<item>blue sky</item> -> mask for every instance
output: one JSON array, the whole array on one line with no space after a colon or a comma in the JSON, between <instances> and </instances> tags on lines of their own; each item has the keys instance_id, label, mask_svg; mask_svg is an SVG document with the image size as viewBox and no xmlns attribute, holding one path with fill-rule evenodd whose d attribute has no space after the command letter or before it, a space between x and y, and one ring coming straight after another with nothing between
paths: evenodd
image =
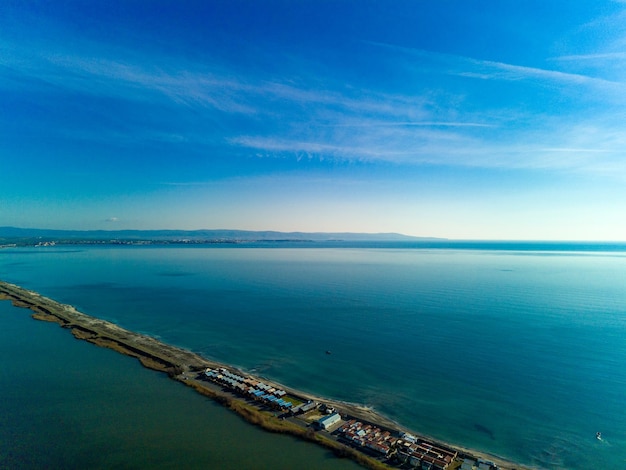
<instances>
[{"instance_id":1,"label":"blue sky","mask_svg":"<svg viewBox=\"0 0 626 470\"><path fill-rule=\"evenodd\" d=\"M73 229L225 228L258 230L388 232L462 239L626 240L626 3L617 1L320 1L44 1L10 0L0 3L0 225Z\"/></svg>"}]
</instances>

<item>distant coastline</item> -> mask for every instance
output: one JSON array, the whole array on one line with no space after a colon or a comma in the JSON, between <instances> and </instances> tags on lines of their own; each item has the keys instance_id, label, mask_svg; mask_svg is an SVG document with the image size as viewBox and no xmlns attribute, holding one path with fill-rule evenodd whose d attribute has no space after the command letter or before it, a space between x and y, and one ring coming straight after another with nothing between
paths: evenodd
<instances>
[{"instance_id":1,"label":"distant coastline","mask_svg":"<svg viewBox=\"0 0 626 470\"><path fill-rule=\"evenodd\" d=\"M0 227L0 246L46 246L79 244L102 245L165 245L172 244L179 245L218 244L306 242L405 242L444 240L430 237L417 237L396 233L317 232L291 232L234 230L228 229L204 230L61 230L9 227Z\"/></svg>"},{"instance_id":2,"label":"distant coastline","mask_svg":"<svg viewBox=\"0 0 626 470\"><path fill-rule=\"evenodd\" d=\"M397 462L385 453L381 455L371 450L348 444L347 434L332 437L327 431L316 431L317 419L294 417L288 408L283 408L284 414L268 413L266 404L260 405L236 392L228 382L210 378L208 371L213 371L213 377L223 374L241 374L251 381L263 381L269 387L283 390L294 403L312 403L333 411L343 419L344 427L364 425L386 433L391 436L413 436L404 440L393 437L394 452L398 455L400 443L407 449L418 444L411 444L411 439L417 439L426 445L450 454L449 462L440 468L451 469L460 468L464 460L492 462L495 468L506 470L527 468L487 454L442 443L418 435L368 408L348 403L329 400L294 390L269 380L245 374L229 365L208 360L189 351L165 344L151 337L125 330L112 323L83 314L69 305L65 305L15 285L0 281L0 299L10 300L15 306L30 309L35 319L57 323L71 330L75 337L138 359L144 367L167 373L173 379L193 388L199 393L209 397L238 413L246 420L269 431L290 434L328 448L340 457L348 457L368 468L397 468Z\"/></svg>"},{"instance_id":3,"label":"distant coastline","mask_svg":"<svg viewBox=\"0 0 626 470\"><path fill-rule=\"evenodd\" d=\"M293 232L226 230L118 230L111 231L101 230L55 230L28 228L0 227L0 248L91 246L188 246L257 247L270 248L274 247L321 248L400 248L509 251L532 252L555 252L626 253L626 241L490 240L464 240L430 237L419 237L393 233L317 232Z\"/></svg>"}]
</instances>

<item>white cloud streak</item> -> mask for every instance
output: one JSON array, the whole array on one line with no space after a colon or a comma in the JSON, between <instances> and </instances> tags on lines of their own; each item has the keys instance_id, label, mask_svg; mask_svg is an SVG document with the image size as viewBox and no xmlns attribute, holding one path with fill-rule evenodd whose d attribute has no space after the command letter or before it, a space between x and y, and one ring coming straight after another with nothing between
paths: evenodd
<instances>
[{"instance_id":1,"label":"white cloud streak","mask_svg":"<svg viewBox=\"0 0 626 470\"><path fill-rule=\"evenodd\" d=\"M561 61L595 61L599 60L604 61L604 60L615 61L626 60L626 52L608 52L606 53L585 54L575 55L568 55L556 57L552 58L552 60Z\"/></svg>"},{"instance_id":2,"label":"white cloud streak","mask_svg":"<svg viewBox=\"0 0 626 470\"><path fill-rule=\"evenodd\" d=\"M584 85L598 87L604 89L608 88L613 91L626 91L626 84L586 75L548 69L473 58L451 54L447 54L381 43L369 43L376 46L389 49L403 53L418 59L437 64L439 73L489 80L502 80L509 81L530 80L541 83L555 83L565 85ZM422 63L417 63L415 67L423 67Z\"/></svg>"},{"instance_id":3,"label":"white cloud streak","mask_svg":"<svg viewBox=\"0 0 626 470\"><path fill-rule=\"evenodd\" d=\"M0 59L0 63L22 74L77 93L111 96L132 101L153 101L157 96L166 105L184 110L190 108L199 112L198 121L216 122L227 118L244 119L242 128L224 127L222 137L227 144L242 149L251 149L263 156L286 155L302 158L378 161L406 165L450 165L466 167L544 169L586 171L626 170L624 151L626 138L610 119L605 128L588 124L594 116L533 116L534 126L521 130L513 127L518 111L501 108L471 113L456 105L457 95L437 96L427 87L417 87L413 93L392 94L364 89L347 88L332 80L324 90L306 82L269 80L259 76L245 76L204 64L190 64L169 60L159 67L102 57L28 51L23 51ZM625 84L585 75L438 53L383 44L376 45L423 60L440 74L494 80L557 84L567 89L582 87L606 93L612 98L611 107L624 103ZM155 131L152 135L172 143L203 144L202 129L187 133ZM529 115L519 114L525 121L530 122ZM574 56L564 56L560 60L574 60ZM259 132L250 131L259 126Z\"/></svg>"}]
</instances>

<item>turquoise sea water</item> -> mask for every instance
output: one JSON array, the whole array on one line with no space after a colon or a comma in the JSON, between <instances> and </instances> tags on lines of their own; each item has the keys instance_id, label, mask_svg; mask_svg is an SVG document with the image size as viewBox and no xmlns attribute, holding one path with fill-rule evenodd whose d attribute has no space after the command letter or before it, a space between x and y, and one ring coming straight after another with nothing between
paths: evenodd
<instances>
[{"instance_id":1,"label":"turquoise sea water","mask_svg":"<svg viewBox=\"0 0 626 470\"><path fill-rule=\"evenodd\" d=\"M480 449L544 469L622 469L626 467L626 256L624 246L482 245L417 248L399 244L374 247L330 248L306 247L118 247L18 249L0 251L0 279L32 289L91 314L298 388L337 399L366 404L420 432L467 447ZM17 356L25 375L34 374L33 350L18 343L4 346L3 354ZM60 354L80 343L68 336L50 348ZM43 336L57 327L33 321L28 326ZM15 380L16 372L5 367L4 383ZM127 359L110 354L101 360L110 364ZM344 465L341 461L323 460L323 466ZM594 438L597 431L603 432L603 442Z\"/></svg>"}]
</instances>

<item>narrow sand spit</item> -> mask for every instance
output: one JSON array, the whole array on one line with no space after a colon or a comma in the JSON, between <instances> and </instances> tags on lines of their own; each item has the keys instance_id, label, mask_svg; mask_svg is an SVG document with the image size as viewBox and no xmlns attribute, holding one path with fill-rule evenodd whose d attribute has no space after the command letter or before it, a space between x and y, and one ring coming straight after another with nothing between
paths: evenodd
<instances>
[{"instance_id":1,"label":"narrow sand spit","mask_svg":"<svg viewBox=\"0 0 626 470\"><path fill-rule=\"evenodd\" d=\"M310 432L305 423L296 424L283 421L267 413L215 385L195 379L198 373L208 368L225 368L245 376L252 377L302 400L311 400L331 406L342 414L392 430L403 431L426 439L438 445L457 450L461 454L487 459L497 464L503 470L523 470L528 468L507 461L498 457L434 440L411 430L367 407L351 403L331 400L300 391L263 377L257 377L223 363L212 361L186 350L163 343L152 337L129 331L109 322L79 312L74 307L56 302L37 293L0 280L0 299L10 300L15 306L33 310L32 317L39 320L53 322L71 330L75 337L138 359L143 366L160 371L229 407L249 421L271 431L291 434L327 447L342 457L348 457L369 468L393 468L359 451L321 435ZM458 468L461 463L452 464L449 468Z\"/></svg>"}]
</instances>

